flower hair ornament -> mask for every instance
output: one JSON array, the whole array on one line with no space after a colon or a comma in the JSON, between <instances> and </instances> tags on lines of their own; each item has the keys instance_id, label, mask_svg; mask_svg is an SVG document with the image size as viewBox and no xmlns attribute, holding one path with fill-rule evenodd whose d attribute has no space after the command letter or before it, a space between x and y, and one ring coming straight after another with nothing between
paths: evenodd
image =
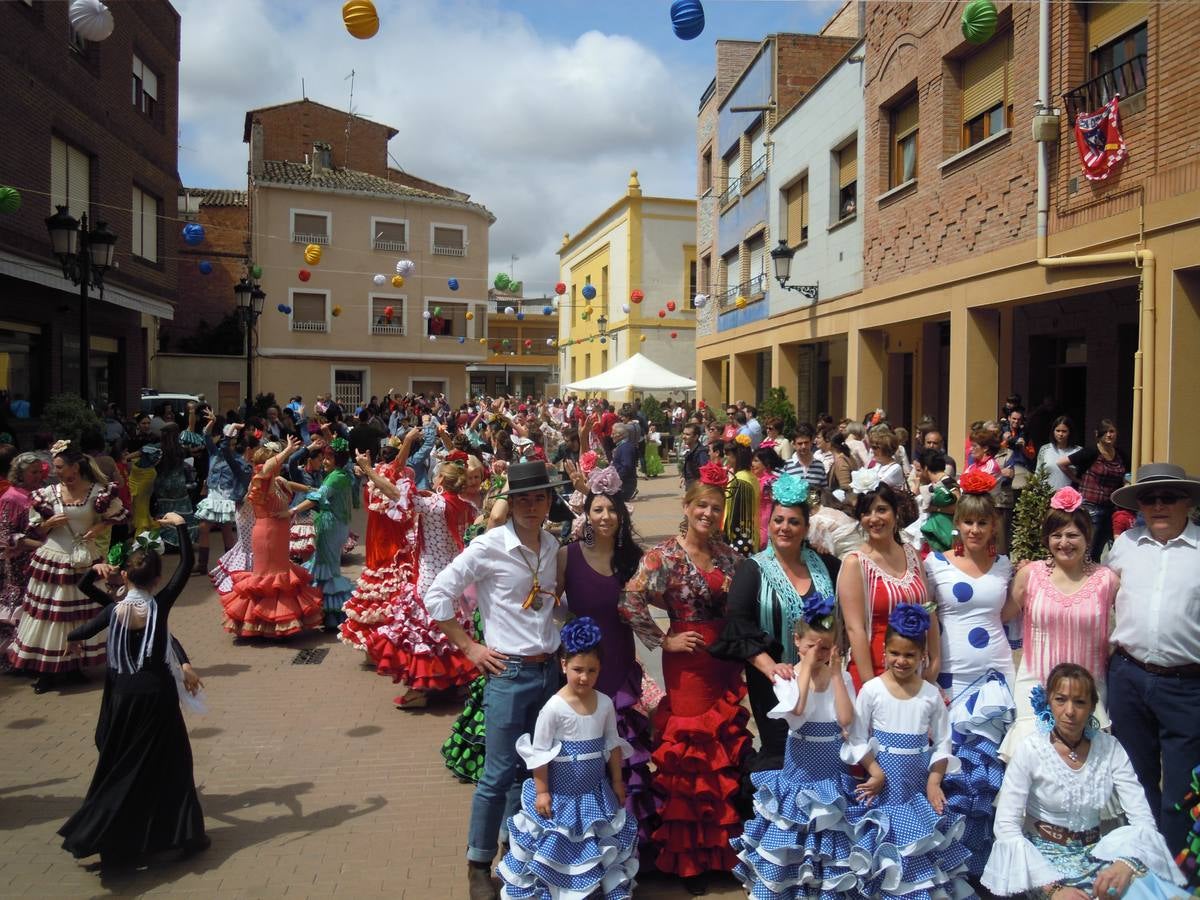
<instances>
[{"instance_id":1,"label":"flower hair ornament","mask_svg":"<svg viewBox=\"0 0 1200 900\"><path fill-rule=\"evenodd\" d=\"M593 650L600 644L602 637L601 630L592 617L583 616L572 620L563 626L560 633L564 649L568 655L583 653Z\"/></svg>"},{"instance_id":2,"label":"flower hair ornament","mask_svg":"<svg viewBox=\"0 0 1200 900\"><path fill-rule=\"evenodd\" d=\"M588 475L595 469L598 463L598 456L595 451L589 450L581 455L579 462L580 471Z\"/></svg>"},{"instance_id":3,"label":"flower hair ornament","mask_svg":"<svg viewBox=\"0 0 1200 900\"><path fill-rule=\"evenodd\" d=\"M231 423L224 426L222 430L222 433L225 438L232 439L236 438L239 430L236 424Z\"/></svg>"},{"instance_id":4,"label":"flower hair ornament","mask_svg":"<svg viewBox=\"0 0 1200 900\"><path fill-rule=\"evenodd\" d=\"M958 478L958 485L963 494L984 494L989 493L995 488L997 481L993 476L981 471L968 471Z\"/></svg>"},{"instance_id":5,"label":"flower hair ornament","mask_svg":"<svg viewBox=\"0 0 1200 900\"><path fill-rule=\"evenodd\" d=\"M782 474L771 485L771 495L775 503L787 507L793 507L803 505L808 502L810 491L810 485L806 479L797 475Z\"/></svg>"},{"instance_id":6,"label":"flower hair ornament","mask_svg":"<svg viewBox=\"0 0 1200 900\"><path fill-rule=\"evenodd\" d=\"M165 552L165 544L157 530L153 531L143 531L135 537L129 540L112 544L105 558L108 564L119 568L123 567L132 553L139 550L147 552L153 551L161 555Z\"/></svg>"},{"instance_id":7,"label":"flower hair ornament","mask_svg":"<svg viewBox=\"0 0 1200 900\"><path fill-rule=\"evenodd\" d=\"M51 456L58 456L70 448L71 444L70 440L59 440L52 445L50 449Z\"/></svg>"},{"instance_id":8,"label":"flower hair ornament","mask_svg":"<svg viewBox=\"0 0 1200 900\"><path fill-rule=\"evenodd\" d=\"M834 611L836 602L834 593L824 594L814 591L814 596L804 602L803 619L811 625L827 630L832 629L834 618Z\"/></svg>"},{"instance_id":9,"label":"flower hair ornament","mask_svg":"<svg viewBox=\"0 0 1200 900\"><path fill-rule=\"evenodd\" d=\"M851 488L854 493L860 495L874 492L880 487L881 479L877 469L860 468L853 472L851 478Z\"/></svg>"},{"instance_id":10,"label":"flower hair ornament","mask_svg":"<svg viewBox=\"0 0 1200 900\"><path fill-rule=\"evenodd\" d=\"M752 442L750 436L747 434L742 433L737 435L734 440L734 442L742 446L751 446Z\"/></svg>"},{"instance_id":11,"label":"flower hair ornament","mask_svg":"<svg viewBox=\"0 0 1200 900\"><path fill-rule=\"evenodd\" d=\"M1074 488L1070 486L1066 486L1055 492L1051 498L1049 504L1051 508L1070 513L1079 508L1083 499L1081 494Z\"/></svg>"},{"instance_id":12,"label":"flower hair ornament","mask_svg":"<svg viewBox=\"0 0 1200 900\"><path fill-rule=\"evenodd\" d=\"M729 474L725 467L718 462L711 461L699 467L700 480L703 484L725 488L729 479Z\"/></svg>"},{"instance_id":13,"label":"flower hair ornament","mask_svg":"<svg viewBox=\"0 0 1200 900\"><path fill-rule=\"evenodd\" d=\"M445 457L445 462L458 465L464 467L467 465L469 458L467 453L461 450L454 450Z\"/></svg>"},{"instance_id":14,"label":"flower hair ornament","mask_svg":"<svg viewBox=\"0 0 1200 900\"><path fill-rule=\"evenodd\" d=\"M921 604L903 603L896 606L889 617L888 624L893 631L903 637L912 640L918 640L923 639L931 626L931 618L929 613Z\"/></svg>"},{"instance_id":15,"label":"flower hair ornament","mask_svg":"<svg viewBox=\"0 0 1200 900\"><path fill-rule=\"evenodd\" d=\"M587 477L588 490L593 494L598 495L602 494L611 497L619 494L622 488L621 477L615 468L611 465L602 469L594 469Z\"/></svg>"},{"instance_id":16,"label":"flower hair ornament","mask_svg":"<svg viewBox=\"0 0 1200 900\"><path fill-rule=\"evenodd\" d=\"M330 441L329 447L335 452L343 452L349 449L348 441L344 438L339 436Z\"/></svg>"}]
</instances>

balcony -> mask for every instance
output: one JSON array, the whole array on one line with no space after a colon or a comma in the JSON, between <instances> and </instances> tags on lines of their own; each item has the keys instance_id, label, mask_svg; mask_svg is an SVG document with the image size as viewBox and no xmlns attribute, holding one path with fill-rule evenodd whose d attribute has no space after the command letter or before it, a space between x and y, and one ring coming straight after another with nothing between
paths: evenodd
<instances>
[{"instance_id":1,"label":"balcony","mask_svg":"<svg viewBox=\"0 0 1200 900\"><path fill-rule=\"evenodd\" d=\"M747 172L741 177L741 186L743 191L747 190L753 185L756 180L765 174L767 166L767 156L764 154L755 161Z\"/></svg>"},{"instance_id":2,"label":"balcony","mask_svg":"<svg viewBox=\"0 0 1200 900\"><path fill-rule=\"evenodd\" d=\"M308 320L293 320L291 324L291 331L296 332L321 333L327 332L327 322L323 320L306 321Z\"/></svg>"},{"instance_id":3,"label":"balcony","mask_svg":"<svg viewBox=\"0 0 1200 900\"><path fill-rule=\"evenodd\" d=\"M1077 116L1095 113L1116 94L1124 100L1145 90L1147 54L1140 54L1113 68L1095 77L1063 95L1069 116L1069 123L1073 126Z\"/></svg>"},{"instance_id":4,"label":"balcony","mask_svg":"<svg viewBox=\"0 0 1200 900\"><path fill-rule=\"evenodd\" d=\"M760 274L746 282L731 287L722 293L717 294L716 299L718 309L724 310L736 307L736 301L739 296L745 297L749 301L765 293L767 283L765 274Z\"/></svg>"},{"instance_id":5,"label":"balcony","mask_svg":"<svg viewBox=\"0 0 1200 900\"><path fill-rule=\"evenodd\" d=\"M402 336L406 333L403 324L391 323L377 323L371 325L371 333L374 335L397 335Z\"/></svg>"},{"instance_id":6,"label":"balcony","mask_svg":"<svg viewBox=\"0 0 1200 900\"><path fill-rule=\"evenodd\" d=\"M449 256L454 257L465 257L466 251L465 247L458 247L440 246L435 244L432 248L433 255Z\"/></svg>"},{"instance_id":7,"label":"balcony","mask_svg":"<svg viewBox=\"0 0 1200 900\"><path fill-rule=\"evenodd\" d=\"M727 187L721 194L719 198L718 208L723 209L729 205L740 196L742 180L740 176L732 179Z\"/></svg>"},{"instance_id":8,"label":"balcony","mask_svg":"<svg viewBox=\"0 0 1200 900\"><path fill-rule=\"evenodd\" d=\"M372 248L377 251L396 252L405 252L409 249L406 241L400 241L377 239L372 240Z\"/></svg>"},{"instance_id":9,"label":"balcony","mask_svg":"<svg viewBox=\"0 0 1200 900\"><path fill-rule=\"evenodd\" d=\"M306 245L311 244L328 245L330 242L328 234L319 234L299 232L293 232L291 235L291 242Z\"/></svg>"}]
</instances>

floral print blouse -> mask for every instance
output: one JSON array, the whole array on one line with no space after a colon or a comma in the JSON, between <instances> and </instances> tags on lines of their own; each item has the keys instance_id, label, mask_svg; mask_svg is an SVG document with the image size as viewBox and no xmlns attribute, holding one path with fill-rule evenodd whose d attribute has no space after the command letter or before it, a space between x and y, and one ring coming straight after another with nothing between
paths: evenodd
<instances>
[{"instance_id":1,"label":"floral print blouse","mask_svg":"<svg viewBox=\"0 0 1200 900\"><path fill-rule=\"evenodd\" d=\"M652 649L662 645L666 635L654 621L649 607L653 605L666 610L672 623L706 622L725 619L727 597L733 574L741 558L724 542L716 541L712 544L713 568L707 572L700 571L676 538L672 537L660 543L645 553L636 572L625 588L619 606L620 617L630 625L644 645Z\"/></svg>"}]
</instances>

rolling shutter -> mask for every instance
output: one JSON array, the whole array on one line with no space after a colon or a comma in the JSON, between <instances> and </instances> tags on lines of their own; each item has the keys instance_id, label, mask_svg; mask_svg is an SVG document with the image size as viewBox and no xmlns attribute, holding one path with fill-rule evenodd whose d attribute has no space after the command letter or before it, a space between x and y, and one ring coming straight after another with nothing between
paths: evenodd
<instances>
[{"instance_id":1,"label":"rolling shutter","mask_svg":"<svg viewBox=\"0 0 1200 900\"><path fill-rule=\"evenodd\" d=\"M804 230L808 224L808 179L806 175L789 188L786 193L786 237L790 245L794 246L804 241Z\"/></svg>"},{"instance_id":2,"label":"rolling shutter","mask_svg":"<svg viewBox=\"0 0 1200 900\"><path fill-rule=\"evenodd\" d=\"M1005 105L1007 65L1010 56L1011 38L1006 35L990 42L963 63L962 116L964 122L968 122L998 105Z\"/></svg>"},{"instance_id":3,"label":"rolling shutter","mask_svg":"<svg viewBox=\"0 0 1200 900\"><path fill-rule=\"evenodd\" d=\"M1093 51L1109 43L1148 19L1149 3L1145 0L1124 0L1124 2L1098 2L1087 5L1088 21L1087 25L1089 50Z\"/></svg>"},{"instance_id":4,"label":"rolling shutter","mask_svg":"<svg viewBox=\"0 0 1200 900\"><path fill-rule=\"evenodd\" d=\"M856 139L838 151L839 175L839 189L847 187L857 181L857 144Z\"/></svg>"}]
</instances>

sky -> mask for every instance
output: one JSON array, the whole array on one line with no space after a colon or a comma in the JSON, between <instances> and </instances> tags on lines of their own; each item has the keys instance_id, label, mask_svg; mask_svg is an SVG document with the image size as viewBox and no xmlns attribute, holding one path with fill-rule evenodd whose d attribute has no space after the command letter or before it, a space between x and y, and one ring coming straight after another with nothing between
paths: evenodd
<instances>
[{"instance_id":1,"label":"sky","mask_svg":"<svg viewBox=\"0 0 1200 900\"><path fill-rule=\"evenodd\" d=\"M527 297L550 291L558 276L557 251L563 234L583 227L624 192L631 169L636 169L646 195L688 197L695 192L695 126L699 99L713 76L716 38L759 39L772 32L817 32L840 5L836 0L703 0L707 25L698 39L683 42L671 31L669 0L377 0L381 26L376 37L362 42L345 32L337 0L173 0L182 17L179 167L184 186L245 188L247 149L241 137L246 110L301 99L301 80L308 98L342 110L350 104L350 70L355 70L353 108L358 114L400 130L388 145L394 167L467 192L497 215L489 235L489 278L503 269L524 282Z\"/></svg>"}]
</instances>

